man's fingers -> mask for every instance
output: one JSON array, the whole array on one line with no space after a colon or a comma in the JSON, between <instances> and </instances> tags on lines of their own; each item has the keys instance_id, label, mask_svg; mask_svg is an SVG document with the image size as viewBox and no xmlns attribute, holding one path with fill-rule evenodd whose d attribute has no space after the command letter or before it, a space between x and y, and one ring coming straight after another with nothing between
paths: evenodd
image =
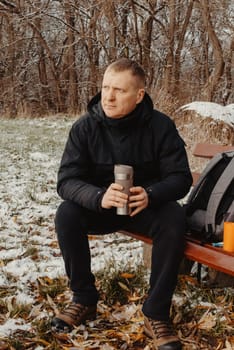
<instances>
[{"instance_id":1,"label":"man's fingers","mask_svg":"<svg viewBox=\"0 0 234 350\"><path fill-rule=\"evenodd\" d=\"M135 187L131 189L131 191L132 195L130 195L129 202L129 206L132 210L131 214L129 215L132 217L134 216L143 210L148 206L148 200L149 202L148 195L145 190L141 187Z\"/></svg>"},{"instance_id":2,"label":"man's fingers","mask_svg":"<svg viewBox=\"0 0 234 350\"><path fill-rule=\"evenodd\" d=\"M112 183L109 187L109 190L115 190L122 191L123 190L123 186L121 186L121 185L116 183Z\"/></svg>"},{"instance_id":3,"label":"man's fingers","mask_svg":"<svg viewBox=\"0 0 234 350\"><path fill-rule=\"evenodd\" d=\"M130 214L131 217L135 216L137 214L145 208L139 207L138 207L134 209Z\"/></svg>"}]
</instances>

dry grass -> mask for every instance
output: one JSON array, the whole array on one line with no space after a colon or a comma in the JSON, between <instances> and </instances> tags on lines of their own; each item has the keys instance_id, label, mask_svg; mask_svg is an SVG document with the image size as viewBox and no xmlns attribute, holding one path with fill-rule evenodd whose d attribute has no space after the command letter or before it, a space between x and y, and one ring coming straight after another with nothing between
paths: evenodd
<instances>
[{"instance_id":1,"label":"dry grass","mask_svg":"<svg viewBox=\"0 0 234 350\"><path fill-rule=\"evenodd\" d=\"M204 142L226 145L234 145L234 128L228 124L218 120L214 120L211 118L203 118L195 114L195 112L189 111L184 112L179 112L174 116L174 120L179 131L185 142L189 160L192 171L196 171L200 172L204 167L207 161L208 160L199 159L195 158L192 154L194 147L197 143Z\"/></svg>"}]
</instances>

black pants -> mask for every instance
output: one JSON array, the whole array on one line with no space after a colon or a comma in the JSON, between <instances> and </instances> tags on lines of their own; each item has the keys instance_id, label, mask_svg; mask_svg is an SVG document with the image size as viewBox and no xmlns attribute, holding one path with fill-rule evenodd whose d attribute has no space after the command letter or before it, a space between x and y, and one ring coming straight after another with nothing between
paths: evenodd
<instances>
[{"instance_id":1,"label":"black pants","mask_svg":"<svg viewBox=\"0 0 234 350\"><path fill-rule=\"evenodd\" d=\"M124 229L137 232L142 233L153 238L152 259L149 293L142 310L145 315L153 319L162 320L168 320L170 309L172 296L176 286L179 266L183 256L184 248L185 218L183 209L175 202L171 202L164 205L158 209L151 209L147 208L133 218L126 216L117 216L114 209L109 210L105 210L101 213L96 213L81 207L73 202L64 200L57 210L55 221L59 244L65 264L66 272L70 281L70 287L73 293L73 301L86 305L90 305L95 304L98 300L98 292L95 286L95 278L91 271L91 259L87 233L103 234L114 232L120 229Z\"/></svg>"}]
</instances>

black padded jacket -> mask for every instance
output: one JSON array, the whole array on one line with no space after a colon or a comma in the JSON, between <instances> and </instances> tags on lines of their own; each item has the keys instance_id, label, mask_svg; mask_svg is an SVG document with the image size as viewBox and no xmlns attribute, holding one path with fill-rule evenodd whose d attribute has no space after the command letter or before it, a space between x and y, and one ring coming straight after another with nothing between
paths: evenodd
<instances>
[{"instance_id":1,"label":"black padded jacket","mask_svg":"<svg viewBox=\"0 0 234 350\"><path fill-rule=\"evenodd\" d=\"M183 140L179 135L173 121L167 116L154 109L151 98L146 93L143 100L132 113L120 119L106 118L101 106L99 93L89 102L87 113L78 119L71 128L59 168L57 190L62 199L71 200L90 210L101 212L101 200L107 188L114 180L114 164L124 164L134 166L134 185L144 187L149 194L150 206L158 206L165 202L177 200L184 197L191 187L192 179Z\"/></svg>"}]
</instances>

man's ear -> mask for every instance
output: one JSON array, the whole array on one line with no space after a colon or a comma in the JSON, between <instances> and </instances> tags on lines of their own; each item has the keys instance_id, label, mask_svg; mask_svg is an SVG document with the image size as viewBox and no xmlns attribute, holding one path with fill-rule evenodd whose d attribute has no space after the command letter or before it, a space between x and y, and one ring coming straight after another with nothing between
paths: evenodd
<instances>
[{"instance_id":1,"label":"man's ear","mask_svg":"<svg viewBox=\"0 0 234 350\"><path fill-rule=\"evenodd\" d=\"M138 91L137 102L135 103L139 104L143 99L145 94L145 89L141 88L143 89L139 89Z\"/></svg>"}]
</instances>

